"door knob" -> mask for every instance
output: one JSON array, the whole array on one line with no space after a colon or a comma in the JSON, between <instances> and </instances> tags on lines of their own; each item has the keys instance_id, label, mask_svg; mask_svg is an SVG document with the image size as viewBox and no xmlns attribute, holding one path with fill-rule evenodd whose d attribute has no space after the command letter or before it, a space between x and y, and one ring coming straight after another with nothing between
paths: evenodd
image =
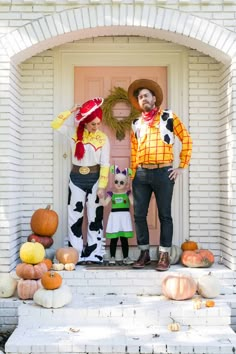
<instances>
[{"instance_id":1,"label":"door knob","mask_svg":"<svg viewBox=\"0 0 236 354\"><path fill-rule=\"evenodd\" d=\"M63 156L64 160L65 159L68 157L67 153L64 153Z\"/></svg>"}]
</instances>

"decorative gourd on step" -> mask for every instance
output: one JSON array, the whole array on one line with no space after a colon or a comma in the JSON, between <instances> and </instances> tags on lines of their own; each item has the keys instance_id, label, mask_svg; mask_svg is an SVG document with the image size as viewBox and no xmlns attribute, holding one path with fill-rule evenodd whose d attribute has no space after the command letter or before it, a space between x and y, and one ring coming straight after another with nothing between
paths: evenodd
<instances>
[{"instance_id":1,"label":"decorative gourd on step","mask_svg":"<svg viewBox=\"0 0 236 354\"><path fill-rule=\"evenodd\" d=\"M46 272L48 271L47 265L43 262L41 262L35 265L26 263L21 263L16 266L16 272L17 276L23 279L36 280L41 279L42 275Z\"/></svg>"},{"instance_id":2,"label":"decorative gourd on step","mask_svg":"<svg viewBox=\"0 0 236 354\"><path fill-rule=\"evenodd\" d=\"M52 237L48 236L41 236L34 234L32 234L28 236L27 241L30 242L33 240L36 242L37 242L41 243L44 247L45 249L49 248L53 245L54 241Z\"/></svg>"},{"instance_id":3,"label":"decorative gourd on step","mask_svg":"<svg viewBox=\"0 0 236 354\"><path fill-rule=\"evenodd\" d=\"M53 263L52 265L52 269L56 271L60 271L64 270L65 266L63 263Z\"/></svg>"},{"instance_id":4,"label":"decorative gourd on step","mask_svg":"<svg viewBox=\"0 0 236 354\"><path fill-rule=\"evenodd\" d=\"M17 287L17 280L12 277L10 273L0 273L0 298L8 298L13 296Z\"/></svg>"},{"instance_id":5,"label":"decorative gourd on step","mask_svg":"<svg viewBox=\"0 0 236 354\"><path fill-rule=\"evenodd\" d=\"M174 332L180 331L181 327L179 323L175 322L176 321L172 318L171 318L173 322L169 324L168 325L167 327L169 331Z\"/></svg>"},{"instance_id":6,"label":"decorative gourd on step","mask_svg":"<svg viewBox=\"0 0 236 354\"><path fill-rule=\"evenodd\" d=\"M219 280L210 272L207 274L203 275L198 279L197 286L197 290L199 294L205 298L214 298L220 295L220 288L221 288Z\"/></svg>"},{"instance_id":7,"label":"decorative gourd on step","mask_svg":"<svg viewBox=\"0 0 236 354\"><path fill-rule=\"evenodd\" d=\"M18 298L25 300L29 299L33 299L33 296L36 291L41 287L41 280L26 280L21 279L18 281L17 288Z\"/></svg>"},{"instance_id":8,"label":"decorative gourd on step","mask_svg":"<svg viewBox=\"0 0 236 354\"><path fill-rule=\"evenodd\" d=\"M194 268L206 268L211 267L211 266L214 262L214 256L212 252L208 250L199 249L201 250L188 251L184 251L181 257L181 261L184 266Z\"/></svg>"},{"instance_id":9,"label":"decorative gourd on step","mask_svg":"<svg viewBox=\"0 0 236 354\"><path fill-rule=\"evenodd\" d=\"M205 306L208 307L214 307L215 306L215 302L212 300L208 300L205 302Z\"/></svg>"},{"instance_id":10,"label":"decorative gourd on step","mask_svg":"<svg viewBox=\"0 0 236 354\"><path fill-rule=\"evenodd\" d=\"M70 303L72 299L72 295L71 291L69 287L65 285L61 285L58 289L53 290L49 290L42 288L36 291L33 297L34 302L39 305L46 308L59 308L64 306Z\"/></svg>"},{"instance_id":11,"label":"decorative gourd on step","mask_svg":"<svg viewBox=\"0 0 236 354\"><path fill-rule=\"evenodd\" d=\"M54 271L49 271L45 273L44 273L41 279L42 286L46 289L49 290L53 290L59 288L62 284L62 278L60 274Z\"/></svg>"},{"instance_id":12,"label":"decorative gourd on step","mask_svg":"<svg viewBox=\"0 0 236 354\"><path fill-rule=\"evenodd\" d=\"M60 264L61 263L65 264L68 263L72 263L77 264L78 260L79 260L79 256L78 252L75 248L71 247L67 247L69 248L61 248L57 249L56 254L56 258Z\"/></svg>"},{"instance_id":13,"label":"decorative gourd on step","mask_svg":"<svg viewBox=\"0 0 236 354\"><path fill-rule=\"evenodd\" d=\"M64 269L68 271L72 271L75 270L75 264L73 263L66 263L64 267Z\"/></svg>"},{"instance_id":14,"label":"decorative gourd on step","mask_svg":"<svg viewBox=\"0 0 236 354\"><path fill-rule=\"evenodd\" d=\"M182 243L181 247L182 251L188 251L186 250L190 251L197 250L198 248L198 246L196 242L195 241L185 240L186 241Z\"/></svg>"},{"instance_id":15,"label":"decorative gourd on step","mask_svg":"<svg viewBox=\"0 0 236 354\"><path fill-rule=\"evenodd\" d=\"M190 275L182 274L181 273L177 274L173 273L166 276L162 281L162 293L168 298L175 300L183 300L192 298L196 292L197 289L197 285L194 279Z\"/></svg>"},{"instance_id":16,"label":"decorative gourd on step","mask_svg":"<svg viewBox=\"0 0 236 354\"><path fill-rule=\"evenodd\" d=\"M20 258L23 263L36 264L40 263L45 257L45 250L42 244L32 241L30 242L26 242L20 247L20 251L19 254Z\"/></svg>"},{"instance_id":17,"label":"decorative gourd on step","mask_svg":"<svg viewBox=\"0 0 236 354\"><path fill-rule=\"evenodd\" d=\"M50 209L50 205L49 205L44 209L39 209L34 212L31 218L31 228L34 233L41 236L54 236L52 235L56 232L58 225L58 214L54 211Z\"/></svg>"}]
</instances>

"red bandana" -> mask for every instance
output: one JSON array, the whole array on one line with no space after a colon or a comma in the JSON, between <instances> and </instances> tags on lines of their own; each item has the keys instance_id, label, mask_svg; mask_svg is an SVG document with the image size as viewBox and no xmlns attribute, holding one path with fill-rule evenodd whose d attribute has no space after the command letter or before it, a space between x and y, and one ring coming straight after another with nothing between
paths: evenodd
<instances>
[{"instance_id":1,"label":"red bandana","mask_svg":"<svg viewBox=\"0 0 236 354\"><path fill-rule=\"evenodd\" d=\"M142 112L142 117L145 123L149 125L150 126L152 125L154 118L156 115L158 111L158 107L157 109L156 107L151 110L152 111L146 112Z\"/></svg>"}]
</instances>

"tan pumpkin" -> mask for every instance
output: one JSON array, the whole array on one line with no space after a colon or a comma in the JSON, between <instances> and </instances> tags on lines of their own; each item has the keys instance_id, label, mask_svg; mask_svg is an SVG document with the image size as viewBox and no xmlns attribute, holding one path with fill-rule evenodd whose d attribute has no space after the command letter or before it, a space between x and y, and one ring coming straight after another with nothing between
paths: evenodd
<instances>
[{"instance_id":1,"label":"tan pumpkin","mask_svg":"<svg viewBox=\"0 0 236 354\"><path fill-rule=\"evenodd\" d=\"M60 287L62 283L62 278L60 274L54 271L49 271L45 273L44 273L41 279L42 286L46 289L48 290L52 290L56 289Z\"/></svg>"},{"instance_id":2,"label":"tan pumpkin","mask_svg":"<svg viewBox=\"0 0 236 354\"><path fill-rule=\"evenodd\" d=\"M60 264L61 263L65 264L68 263L72 263L77 264L79 257L78 251L74 248L73 247L69 247L67 248L61 248L57 249L56 254L56 258Z\"/></svg>"},{"instance_id":3,"label":"tan pumpkin","mask_svg":"<svg viewBox=\"0 0 236 354\"><path fill-rule=\"evenodd\" d=\"M45 272L47 272L48 269L45 263L43 262L34 265L26 263L21 263L16 266L16 272L17 276L23 279L35 280L40 279Z\"/></svg>"},{"instance_id":4,"label":"tan pumpkin","mask_svg":"<svg viewBox=\"0 0 236 354\"><path fill-rule=\"evenodd\" d=\"M17 285L17 281L15 278L14 279L10 273L0 273L0 298L8 298L14 295Z\"/></svg>"},{"instance_id":5,"label":"tan pumpkin","mask_svg":"<svg viewBox=\"0 0 236 354\"><path fill-rule=\"evenodd\" d=\"M36 243L37 242L41 243L44 247L45 249L49 248L53 245L54 241L52 237L48 236L41 236L34 234L32 234L28 236L27 241L31 242L33 239Z\"/></svg>"},{"instance_id":6,"label":"tan pumpkin","mask_svg":"<svg viewBox=\"0 0 236 354\"><path fill-rule=\"evenodd\" d=\"M72 293L69 287L65 285L63 285L59 288L54 290L48 290L44 288L41 288L36 291L33 297L34 302L39 305L46 308L59 308L64 306L70 303L72 299Z\"/></svg>"},{"instance_id":7,"label":"tan pumpkin","mask_svg":"<svg viewBox=\"0 0 236 354\"><path fill-rule=\"evenodd\" d=\"M212 252L208 250L205 250L201 249L199 250L189 251L185 251L182 253L181 260L182 264L187 267L194 268L206 268L211 267L211 266L214 262L214 256Z\"/></svg>"},{"instance_id":8,"label":"tan pumpkin","mask_svg":"<svg viewBox=\"0 0 236 354\"><path fill-rule=\"evenodd\" d=\"M183 300L192 298L196 292L197 288L197 286L195 280L189 275L178 273L177 274L173 273L166 276L162 281L162 293L168 298L175 300Z\"/></svg>"},{"instance_id":9,"label":"tan pumpkin","mask_svg":"<svg viewBox=\"0 0 236 354\"><path fill-rule=\"evenodd\" d=\"M33 299L33 296L36 291L41 287L41 280L26 280L21 279L18 281L17 288L18 298L25 300L29 299Z\"/></svg>"},{"instance_id":10,"label":"tan pumpkin","mask_svg":"<svg viewBox=\"0 0 236 354\"><path fill-rule=\"evenodd\" d=\"M198 249L198 246L196 242L195 241L185 240L186 241L182 243L181 247L182 251L185 251L189 250L190 251Z\"/></svg>"},{"instance_id":11,"label":"tan pumpkin","mask_svg":"<svg viewBox=\"0 0 236 354\"><path fill-rule=\"evenodd\" d=\"M35 242L31 241L33 242L26 242L20 247L20 251L19 254L20 258L23 263L36 264L40 263L45 257L45 250L42 244Z\"/></svg>"},{"instance_id":12,"label":"tan pumpkin","mask_svg":"<svg viewBox=\"0 0 236 354\"><path fill-rule=\"evenodd\" d=\"M58 214L54 211L50 209L52 207L49 205L44 209L39 209L34 212L31 218L31 222L30 223L32 231L36 234L42 236L53 236L57 229L58 225Z\"/></svg>"}]
</instances>

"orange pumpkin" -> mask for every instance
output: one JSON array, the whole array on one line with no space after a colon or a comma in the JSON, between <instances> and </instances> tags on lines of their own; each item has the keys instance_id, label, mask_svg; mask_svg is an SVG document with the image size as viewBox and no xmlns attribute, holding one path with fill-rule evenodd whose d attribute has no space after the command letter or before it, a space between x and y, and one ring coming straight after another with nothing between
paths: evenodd
<instances>
[{"instance_id":1,"label":"orange pumpkin","mask_svg":"<svg viewBox=\"0 0 236 354\"><path fill-rule=\"evenodd\" d=\"M40 288L41 288L41 280L25 280L21 279L18 281L17 288L18 298L25 300L29 299L33 299L33 296L36 291Z\"/></svg>"},{"instance_id":2,"label":"orange pumpkin","mask_svg":"<svg viewBox=\"0 0 236 354\"><path fill-rule=\"evenodd\" d=\"M41 279L42 286L46 289L48 290L52 290L56 289L60 287L62 283L62 278L60 274L56 272L52 271L47 271L49 272L44 273Z\"/></svg>"},{"instance_id":3,"label":"orange pumpkin","mask_svg":"<svg viewBox=\"0 0 236 354\"><path fill-rule=\"evenodd\" d=\"M168 298L175 300L183 300L192 298L196 292L197 288L197 285L194 279L189 275L183 274L179 273L181 274L171 274L166 276L162 281L162 293Z\"/></svg>"},{"instance_id":4,"label":"orange pumpkin","mask_svg":"<svg viewBox=\"0 0 236 354\"><path fill-rule=\"evenodd\" d=\"M25 263L21 263L16 266L16 272L17 276L23 279L35 280L40 279L45 272L47 272L48 269L45 263L43 262L41 262L35 265Z\"/></svg>"},{"instance_id":5,"label":"orange pumpkin","mask_svg":"<svg viewBox=\"0 0 236 354\"><path fill-rule=\"evenodd\" d=\"M186 241L183 244L182 242L181 249L184 251L190 250L194 250L198 249L198 246L196 242L188 240L184 240Z\"/></svg>"},{"instance_id":6,"label":"orange pumpkin","mask_svg":"<svg viewBox=\"0 0 236 354\"><path fill-rule=\"evenodd\" d=\"M52 259L46 258L41 262L44 263L45 263L47 267L48 271L49 270L52 268L52 264L53 264L51 260Z\"/></svg>"},{"instance_id":7,"label":"orange pumpkin","mask_svg":"<svg viewBox=\"0 0 236 354\"><path fill-rule=\"evenodd\" d=\"M205 305L207 307L214 307L215 306L215 302L212 300L206 300Z\"/></svg>"},{"instance_id":8,"label":"orange pumpkin","mask_svg":"<svg viewBox=\"0 0 236 354\"><path fill-rule=\"evenodd\" d=\"M214 262L214 256L212 252L208 250L204 250L200 249L202 250L186 251L185 250L182 254L181 259L182 264L185 266L192 268L207 268L211 266Z\"/></svg>"},{"instance_id":9,"label":"orange pumpkin","mask_svg":"<svg viewBox=\"0 0 236 354\"><path fill-rule=\"evenodd\" d=\"M39 209L34 212L31 218L31 228L34 233L41 236L54 236L52 235L56 232L58 225L58 215L55 211L51 210L50 209L50 205L49 205L44 209Z\"/></svg>"},{"instance_id":10,"label":"orange pumpkin","mask_svg":"<svg viewBox=\"0 0 236 354\"><path fill-rule=\"evenodd\" d=\"M53 245L54 241L52 237L50 236L41 236L34 234L32 234L28 236L27 241L30 242L33 240L36 242L41 243L44 247L45 249L49 248Z\"/></svg>"},{"instance_id":11,"label":"orange pumpkin","mask_svg":"<svg viewBox=\"0 0 236 354\"><path fill-rule=\"evenodd\" d=\"M66 248L61 248L57 249L56 254L56 258L58 261L58 262L63 264L72 263L77 264L79 257L78 251L74 248L73 247L70 247Z\"/></svg>"}]
</instances>

